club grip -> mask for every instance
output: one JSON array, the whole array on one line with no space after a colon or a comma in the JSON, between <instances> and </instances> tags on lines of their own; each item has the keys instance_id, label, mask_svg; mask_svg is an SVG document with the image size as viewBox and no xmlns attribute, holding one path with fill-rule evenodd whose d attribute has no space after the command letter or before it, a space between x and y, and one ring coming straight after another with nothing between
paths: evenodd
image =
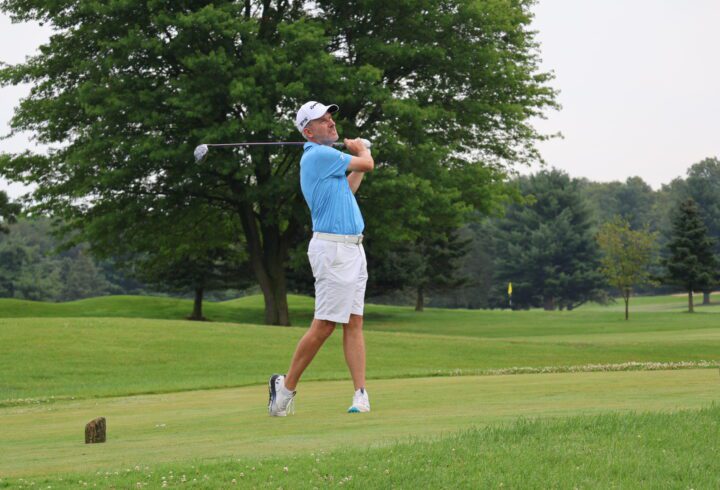
<instances>
[{"instance_id":1,"label":"club grip","mask_svg":"<svg viewBox=\"0 0 720 490\"><path fill-rule=\"evenodd\" d=\"M365 148L369 149L372 147L372 143L368 140L363 138L359 138L361 142L365 147ZM333 143L334 146L343 146L345 145L341 142L336 142L338 143Z\"/></svg>"}]
</instances>

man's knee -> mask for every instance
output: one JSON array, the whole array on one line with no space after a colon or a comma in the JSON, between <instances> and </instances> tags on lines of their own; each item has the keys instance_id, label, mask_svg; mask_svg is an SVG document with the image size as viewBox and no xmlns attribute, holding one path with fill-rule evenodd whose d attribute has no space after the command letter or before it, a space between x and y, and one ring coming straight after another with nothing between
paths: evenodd
<instances>
[{"instance_id":1,"label":"man's knee","mask_svg":"<svg viewBox=\"0 0 720 490\"><path fill-rule=\"evenodd\" d=\"M322 320L314 319L312 326L313 334L318 338L323 340L328 338L333 332L336 326L335 322L330 321L326 320Z\"/></svg>"},{"instance_id":2,"label":"man's knee","mask_svg":"<svg viewBox=\"0 0 720 490\"><path fill-rule=\"evenodd\" d=\"M345 329L347 327L348 327L352 329L358 329L362 328L363 324L363 316L361 315L351 314L348 323L343 325Z\"/></svg>"}]
</instances>

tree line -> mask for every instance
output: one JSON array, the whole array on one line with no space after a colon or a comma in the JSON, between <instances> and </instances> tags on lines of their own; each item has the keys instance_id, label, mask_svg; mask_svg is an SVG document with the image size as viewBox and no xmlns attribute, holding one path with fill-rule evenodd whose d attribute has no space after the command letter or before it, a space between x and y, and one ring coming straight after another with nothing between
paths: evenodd
<instances>
[{"instance_id":1,"label":"tree line","mask_svg":"<svg viewBox=\"0 0 720 490\"><path fill-rule=\"evenodd\" d=\"M711 289L719 284L718 268L720 209L720 159L708 158L690 167L685 178L678 178L656 191L636 176L623 182L601 183L572 178L559 170L546 170L506 182L507 195L515 196L494 216L483 215L468 223L454 223L450 240L437 240L428 248L399 247L390 251L372 250L369 298L374 301L414 305L421 311L425 305L473 308L520 308L572 309L588 301L606 301L613 295L622 296L627 309L632 294L677 291L703 291L703 303L709 304ZM175 247L176 235L157 236L155 253L94 260L86 243L60 251L61 241L54 238L51 220L44 218L16 218L20 208L0 192L0 225L9 232L0 236L0 297L64 301L105 294L139 294L158 292L195 297L195 307L189 318L202 319L202 299L210 291L215 299L233 296L254 285L244 249L210 241L202 227L195 228L194 240L207 243L201 254L196 247ZM312 294L312 275L303 259L287 269L291 292ZM508 282L513 284L512 304L507 293Z\"/></svg>"},{"instance_id":2,"label":"tree line","mask_svg":"<svg viewBox=\"0 0 720 490\"><path fill-rule=\"evenodd\" d=\"M487 218L467 228L472 241L457 270L471 272L467 285L451 295L438 291L429 303L437 306L483 308L508 306L507 283L513 284L512 303L515 308L543 307L547 309L572 309L588 301L605 301L608 294L621 295L627 302L630 293L703 292L703 304L709 303L712 289L720 284L717 258L720 254L720 160L714 157L702 160L689 168L686 176L654 190L639 177L628 178L625 182L602 183L573 178L555 169L514 180L522 196L520 200L509 205L503 216Z\"/></svg>"}]
</instances>

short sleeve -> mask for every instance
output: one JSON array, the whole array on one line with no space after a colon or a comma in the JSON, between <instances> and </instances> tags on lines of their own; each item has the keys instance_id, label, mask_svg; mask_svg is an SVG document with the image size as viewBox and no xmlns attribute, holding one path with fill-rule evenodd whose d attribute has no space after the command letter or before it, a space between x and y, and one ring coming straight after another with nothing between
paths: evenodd
<instances>
[{"instance_id":1,"label":"short sleeve","mask_svg":"<svg viewBox=\"0 0 720 490\"><path fill-rule=\"evenodd\" d=\"M333 176L344 176L348 166L350 163L352 156L329 146L320 146L315 150L318 152L317 159L317 163L319 167L317 170L321 178L327 178Z\"/></svg>"}]
</instances>

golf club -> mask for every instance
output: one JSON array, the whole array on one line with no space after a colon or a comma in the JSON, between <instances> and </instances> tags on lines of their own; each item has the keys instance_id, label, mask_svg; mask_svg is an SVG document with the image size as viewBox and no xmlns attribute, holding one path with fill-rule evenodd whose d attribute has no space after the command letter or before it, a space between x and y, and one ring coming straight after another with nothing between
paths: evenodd
<instances>
[{"instance_id":1,"label":"golf club","mask_svg":"<svg viewBox=\"0 0 720 490\"><path fill-rule=\"evenodd\" d=\"M308 141L299 141L295 142L255 142L233 143L201 144L194 149L194 155L196 163L201 161L206 157L210 147L234 147L257 146L299 146L304 145ZM364 146L369 149L372 146L370 141L365 139L361 139ZM334 143L333 146L343 147L344 143Z\"/></svg>"}]
</instances>

